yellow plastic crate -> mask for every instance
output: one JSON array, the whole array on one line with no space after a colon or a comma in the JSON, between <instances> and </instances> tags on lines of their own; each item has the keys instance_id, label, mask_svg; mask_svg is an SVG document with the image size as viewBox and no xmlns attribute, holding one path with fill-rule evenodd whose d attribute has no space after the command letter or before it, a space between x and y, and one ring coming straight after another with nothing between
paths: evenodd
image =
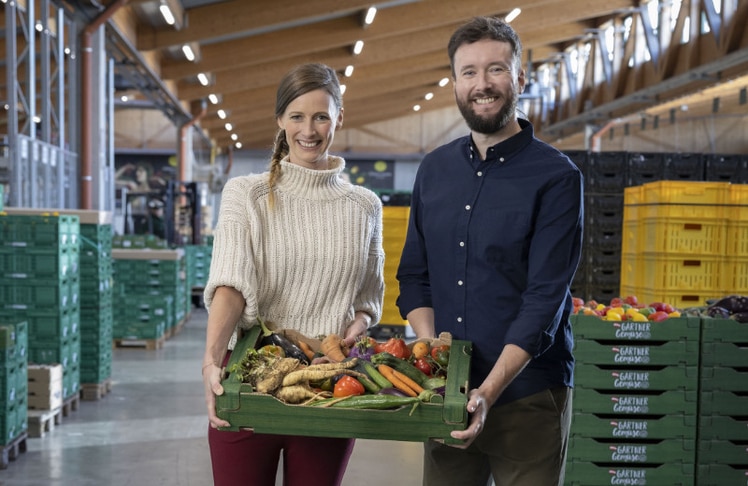
<instances>
[{"instance_id":1,"label":"yellow plastic crate","mask_svg":"<svg viewBox=\"0 0 748 486\"><path fill-rule=\"evenodd\" d=\"M729 203L733 205L742 205L748 207L748 184L730 184L729 192L730 196Z\"/></svg>"},{"instance_id":2,"label":"yellow plastic crate","mask_svg":"<svg viewBox=\"0 0 748 486\"><path fill-rule=\"evenodd\" d=\"M678 309L683 309L691 307L699 307L707 305L707 300L723 298L726 293L721 290L690 291L684 290L666 290L647 288L637 288L633 295L637 295L639 301L648 303L659 302L669 303Z\"/></svg>"},{"instance_id":3,"label":"yellow plastic crate","mask_svg":"<svg viewBox=\"0 0 748 486\"><path fill-rule=\"evenodd\" d=\"M730 196L730 183L716 182L690 181L658 181L649 183L643 185L644 198L644 202L650 204L694 204L717 205L728 203Z\"/></svg>"},{"instance_id":4,"label":"yellow plastic crate","mask_svg":"<svg viewBox=\"0 0 748 486\"><path fill-rule=\"evenodd\" d=\"M622 254L637 253L641 245L640 241L643 239L643 226L642 222L636 221L627 221L624 219L622 234L622 249L621 247Z\"/></svg>"},{"instance_id":5,"label":"yellow plastic crate","mask_svg":"<svg viewBox=\"0 0 748 486\"><path fill-rule=\"evenodd\" d=\"M635 186L624 187L624 205L633 205L640 204L644 203L644 186L640 185Z\"/></svg>"},{"instance_id":6,"label":"yellow plastic crate","mask_svg":"<svg viewBox=\"0 0 748 486\"><path fill-rule=\"evenodd\" d=\"M717 256L701 256L697 257L653 255L645 254L642 258L639 281L633 284L650 289L662 289L669 292L697 292L705 291L721 293L723 288L720 273L723 267L724 258Z\"/></svg>"},{"instance_id":7,"label":"yellow plastic crate","mask_svg":"<svg viewBox=\"0 0 748 486\"><path fill-rule=\"evenodd\" d=\"M722 265L721 272L722 284L725 291L724 295L730 295L734 294L743 295L748 295L748 256L742 256L744 257L726 258Z\"/></svg>"},{"instance_id":8,"label":"yellow plastic crate","mask_svg":"<svg viewBox=\"0 0 748 486\"><path fill-rule=\"evenodd\" d=\"M637 239L639 246L635 249L641 253L647 252L660 253L694 255L724 255L727 243L727 220L720 219L702 220L683 218L649 218L644 220L641 226L643 233L641 237Z\"/></svg>"}]
</instances>

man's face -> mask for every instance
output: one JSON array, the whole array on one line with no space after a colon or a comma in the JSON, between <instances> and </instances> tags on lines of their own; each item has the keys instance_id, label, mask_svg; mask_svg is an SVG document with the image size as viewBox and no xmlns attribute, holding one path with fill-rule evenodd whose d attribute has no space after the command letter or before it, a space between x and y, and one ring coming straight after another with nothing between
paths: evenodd
<instances>
[{"instance_id":1,"label":"man's face","mask_svg":"<svg viewBox=\"0 0 748 486\"><path fill-rule=\"evenodd\" d=\"M462 115L472 131L484 134L492 134L500 131L515 118L518 96L525 85L524 70L518 72L513 60L510 43L486 39L470 44L463 44L456 51L454 56L455 84L454 88L456 101Z\"/></svg>"}]
</instances>

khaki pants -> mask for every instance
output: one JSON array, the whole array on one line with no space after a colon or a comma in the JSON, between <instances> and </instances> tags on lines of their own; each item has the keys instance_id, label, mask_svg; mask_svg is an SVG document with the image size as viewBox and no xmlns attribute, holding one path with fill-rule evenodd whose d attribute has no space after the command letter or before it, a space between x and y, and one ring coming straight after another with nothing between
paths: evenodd
<instances>
[{"instance_id":1,"label":"khaki pants","mask_svg":"<svg viewBox=\"0 0 748 486\"><path fill-rule=\"evenodd\" d=\"M492 408L489 412L484 429L469 448L464 450L429 441L424 446L424 486L486 486L492 475L496 486L562 486L564 481L564 471L571 418L571 388L561 387L551 390L547 390L502 406Z\"/></svg>"}]
</instances>

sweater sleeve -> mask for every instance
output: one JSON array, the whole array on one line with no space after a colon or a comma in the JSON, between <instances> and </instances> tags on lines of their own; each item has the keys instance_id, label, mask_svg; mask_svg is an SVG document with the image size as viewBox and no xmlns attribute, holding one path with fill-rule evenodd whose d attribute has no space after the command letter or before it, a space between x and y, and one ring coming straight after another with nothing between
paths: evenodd
<instances>
[{"instance_id":1,"label":"sweater sleeve","mask_svg":"<svg viewBox=\"0 0 748 486\"><path fill-rule=\"evenodd\" d=\"M216 289L222 286L232 287L241 292L245 299L246 304L240 324L241 327L249 327L257 318L257 301L256 297L257 281L251 234L252 227L259 224L255 212L251 210L251 202L246 185L237 178L228 181L223 190L218 221L214 232L213 251L210 270L204 293L205 308L210 309Z\"/></svg>"},{"instance_id":2,"label":"sweater sleeve","mask_svg":"<svg viewBox=\"0 0 748 486\"><path fill-rule=\"evenodd\" d=\"M371 327L381 321L384 292L384 260L385 256L383 248L382 225L382 209L381 200L374 196L374 213L371 218L372 226L365 272L359 291L355 298L354 307L355 312L362 311L368 313L371 317Z\"/></svg>"}]
</instances>

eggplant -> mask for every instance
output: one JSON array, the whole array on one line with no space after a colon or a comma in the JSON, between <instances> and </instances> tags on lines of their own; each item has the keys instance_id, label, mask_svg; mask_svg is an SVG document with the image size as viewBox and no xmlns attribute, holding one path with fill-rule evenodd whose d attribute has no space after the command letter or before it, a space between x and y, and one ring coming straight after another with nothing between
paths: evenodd
<instances>
[{"instance_id":1,"label":"eggplant","mask_svg":"<svg viewBox=\"0 0 748 486\"><path fill-rule=\"evenodd\" d=\"M725 297L714 303L709 307L720 307L727 310L730 314L734 314L744 312L748 312L748 297L740 295L732 295Z\"/></svg>"},{"instance_id":2,"label":"eggplant","mask_svg":"<svg viewBox=\"0 0 748 486\"><path fill-rule=\"evenodd\" d=\"M376 394L383 395L398 396L403 397L407 397L407 395L401 391L396 388L392 387L386 387L388 388L383 388Z\"/></svg>"},{"instance_id":3,"label":"eggplant","mask_svg":"<svg viewBox=\"0 0 748 486\"><path fill-rule=\"evenodd\" d=\"M706 316L714 318L729 318L730 314L729 310L723 307L715 305L712 305L706 309Z\"/></svg>"},{"instance_id":4,"label":"eggplant","mask_svg":"<svg viewBox=\"0 0 748 486\"><path fill-rule=\"evenodd\" d=\"M748 323L748 312L740 312L730 315L730 319L734 320L740 323Z\"/></svg>"},{"instance_id":5,"label":"eggplant","mask_svg":"<svg viewBox=\"0 0 748 486\"><path fill-rule=\"evenodd\" d=\"M265 324L263 320L258 317L258 321L262 329L261 337L259 343L260 347L270 344L278 346L285 352L286 357L298 359L303 364L309 365L310 361L301 348L284 336L269 329Z\"/></svg>"}]
</instances>

